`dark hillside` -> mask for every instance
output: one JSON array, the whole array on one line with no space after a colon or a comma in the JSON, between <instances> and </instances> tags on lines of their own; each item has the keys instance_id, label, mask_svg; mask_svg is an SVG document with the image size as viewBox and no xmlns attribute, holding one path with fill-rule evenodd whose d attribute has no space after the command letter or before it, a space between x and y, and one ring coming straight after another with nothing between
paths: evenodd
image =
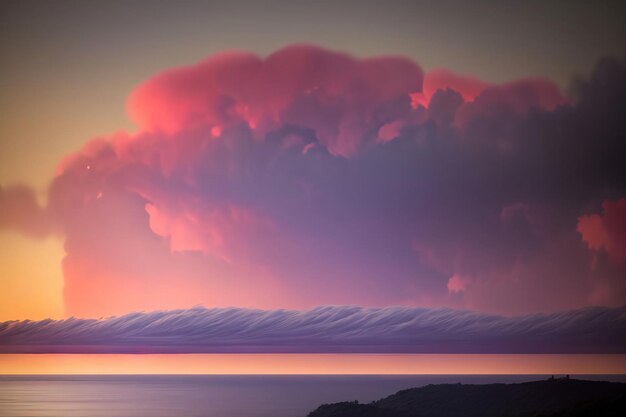
<instances>
[{"instance_id":1,"label":"dark hillside","mask_svg":"<svg viewBox=\"0 0 626 417\"><path fill-rule=\"evenodd\" d=\"M347 402L325 405L310 413L309 417L494 417L560 417L599 416L616 417L626 416L626 383L617 383L568 379L551 379L547 380L515 384L496 384L476 385L454 384L431 385L405 390L369 404L359 404L355 402Z\"/></svg>"}]
</instances>

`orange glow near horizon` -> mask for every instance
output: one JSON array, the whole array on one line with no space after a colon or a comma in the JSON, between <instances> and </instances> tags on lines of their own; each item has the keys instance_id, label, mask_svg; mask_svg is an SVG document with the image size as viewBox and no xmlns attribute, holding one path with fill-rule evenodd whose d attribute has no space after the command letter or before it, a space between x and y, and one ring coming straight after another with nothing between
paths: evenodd
<instances>
[{"instance_id":1,"label":"orange glow near horizon","mask_svg":"<svg viewBox=\"0 0 626 417\"><path fill-rule=\"evenodd\" d=\"M427 374L626 374L626 355L563 355L529 354L502 355L498 354L276 354L164 354L146 355L100 354L0 354L0 374L238 374Z\"/></svg>"},{"instance_id":2,"label":"orange glow near horizon","mask_svg":"<svg viewBox=\"0 0 626 417\"><path fill-rule=\"evenodd\" d=\"M50 237L40 240L36 240L14 233L0 233L0 276L2 280L2 289L0 293L0 321L27 319L34 320L41 320L49 318L60 319L64 317L64 310L62 294L63 286L63 278L60 267L61 261L65 255L62 241L55 237Z\"/></svg>"}]
</instances>

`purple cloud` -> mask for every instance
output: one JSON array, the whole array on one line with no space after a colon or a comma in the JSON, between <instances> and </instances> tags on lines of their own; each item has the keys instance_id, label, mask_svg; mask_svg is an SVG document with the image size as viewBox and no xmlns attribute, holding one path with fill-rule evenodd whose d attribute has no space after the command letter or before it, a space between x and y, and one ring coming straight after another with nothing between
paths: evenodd
<instances>
[{"instance_id":1,"label":"purple cloud","mask_svg":"<svg viewBox=\"0 0 626 417\"><path fill-rule=\"evenodd\" d=\"M307 310L259 310L235 308L208 309L200 307L190 309L131 314L103 319L76 319L32 321L12 321L0 323L0 353L283 353L287 352L308 353L587 353L626 353L626 308L588 308L558 313L507 317L441 308L433 309L400 307L370 308L343 306L326 306Z\"/></svg>"}]
</instances>

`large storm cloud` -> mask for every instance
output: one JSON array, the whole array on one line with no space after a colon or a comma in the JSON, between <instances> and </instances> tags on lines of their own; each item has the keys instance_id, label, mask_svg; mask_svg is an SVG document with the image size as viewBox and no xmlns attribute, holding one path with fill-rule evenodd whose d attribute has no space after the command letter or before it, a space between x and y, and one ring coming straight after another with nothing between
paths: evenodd
<instances>
[{"instance_id":1,"label":"large storm cloud","mask_svg":"<svg viewBox=\"0 0 626 417\"><path fill-rule=\"evenodd\" d=\"M39 208L26 190L7 187L0 192L1 225L21 228L32 235L58 233L65 237L65 302L67 314L94 317L137 310L188 307L195 304L271 308L301 308L324 304L448 306L508 314L626 303L626 268L624 261L626 174L622 164L625 152L626 70L623 62L609 58L600 62L589 78L576 82L567 98L551 81L532 77L495 86L445 69L424 73L417 64L403 57L360 59L310 46L291 46L264 58L245 53L219 54L192 66L168 70L141 84L130 96L128 109L139 130L91 139L83 148L61 161L49 190L47 207Z\"/></svg>"}]
</instances>

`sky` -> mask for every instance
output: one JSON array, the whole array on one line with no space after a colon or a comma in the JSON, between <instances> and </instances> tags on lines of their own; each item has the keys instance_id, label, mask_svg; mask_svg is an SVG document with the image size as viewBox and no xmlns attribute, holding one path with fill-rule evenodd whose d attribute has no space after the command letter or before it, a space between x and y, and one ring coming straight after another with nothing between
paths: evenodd
<instances>
[{"instance_id":1,"label":"sky","mask_svg":"<svg viewBox=\"0 0 626 417\"><path fill-rule=\"evenodd\" d=\"M98 355L88 354L70 354L66 355L52 354L24 355L2 354L0 358L0 375L141 375L145 374L168 375L194 374L211 375L413 375L543 375L623 375L626 371L626 363L621 355L543 355L539 354L503 355L466 354L460 355L430 355L328 354L324 355L304 354L276 355L272 354L173 355L169 354L134 355L120 354Z\"/></svg>"},{"instance_id":2,"label":"sky","mask_svg":"<svg viewBox=\"0 0 626 417\"><path fill-rule=\"evenodd\" d=\"M617 311L626 304L626 175L623 168L626 98L626 32L623 13L611 2L595 5L584 2L284 2L261 6L258 2L11 2L0 5L0 280L0 320L96 318L142 311L212 307L274 310L309 311L323 305L350 305L362 308L401 306L412 320L417 310L447 308L500 318L539 313L549 323L553 313L598 306ZM606 325L608 337L624 327L619 313Z\"/></svg>"}]
</instances>

